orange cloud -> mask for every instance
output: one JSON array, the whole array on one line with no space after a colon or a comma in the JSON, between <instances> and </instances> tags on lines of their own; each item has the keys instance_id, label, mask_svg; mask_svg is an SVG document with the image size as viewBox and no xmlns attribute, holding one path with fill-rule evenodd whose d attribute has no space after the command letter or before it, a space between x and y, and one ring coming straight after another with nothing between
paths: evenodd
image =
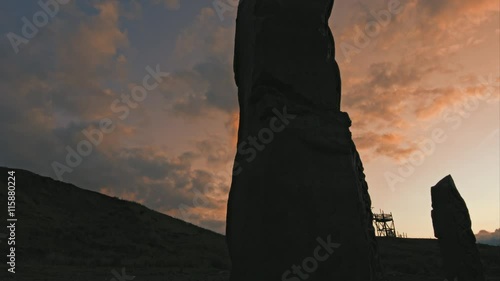
<instances>
[{"instance_id":1,"label":"orange cloud","mask_svg":"<svg viewBox=\"0 0 500 281\"><path fill-rule=\"evenodd\" d=\"M417 149L412 143L408 141L408 137L395 133L376 133L372 131L368 131L354 137L354 141L359 151L367 153L374 153L388 157L398 160L407 157ZM371 158L369 154L367 154L369 159Z\"/></svg>"},{"instance_id":2,"label":"orange cloud","mask_svg":"<svg viewBox=\"0 0 500 281\"><path fill-rule=\"evenodd\" d=\"M122 31L119 26L119 6L118 1L114 0L95 4L95 8L100 12L81 23L76 32L69 36L66 36L60 46L59 53L63 60L64 65L69 66L74 70L76 74L84 70L89 70L98 66L110 63L117 53L118 48L128 46L128 40L126 32Z\"/></svg>"},{"instance_id":3,"label":"orange cloud","mask_svg":"<svg viewBox=\"0 0 500 281\"><path fill-rule=\"evenodd\" d=\"M232 147L236 147L238 139L239 117L240 119L239 112L235 112L231 114L230 115L229 119L225 125L229 132L231 141L230 142Z\"/></svg>"}]
</instances>

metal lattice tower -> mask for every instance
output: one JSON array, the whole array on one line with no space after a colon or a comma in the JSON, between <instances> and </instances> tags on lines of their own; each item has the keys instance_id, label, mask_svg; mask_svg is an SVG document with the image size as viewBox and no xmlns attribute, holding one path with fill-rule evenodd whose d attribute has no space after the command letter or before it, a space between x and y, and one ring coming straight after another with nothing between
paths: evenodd
<instances>
[{"instance_id":1,"label":"metal lattice tower","mask_svg":"<svg viewBox=\"0 0 500 281\"><path fill-rule=\"evenodd\" d=\"M377 236L382 237L397 237L392 212L388 214L384 213L381 209L379 214L373 214L373 221L377 234Z\"/></svg>"}]
</instances>

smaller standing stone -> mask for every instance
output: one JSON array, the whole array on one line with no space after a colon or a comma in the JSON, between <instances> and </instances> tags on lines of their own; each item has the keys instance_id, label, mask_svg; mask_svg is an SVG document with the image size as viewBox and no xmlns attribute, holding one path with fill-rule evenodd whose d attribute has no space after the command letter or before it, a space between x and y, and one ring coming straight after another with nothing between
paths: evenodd
<instances>
[{"instance_id":1,"label":"smaller standing stone","mask_svg":"<svg viewBox=\"0 0 500 281\"><path fill-rule=\"evenodd\" d=\"M442 255L445 274L446 279L450 281L485 281L475 237L471 229L471 222L468 210L465 202L459 193L451 176L452 175L448 175L431 188L432 206L433 210L431 212L435 236L438 240Z\"/></svg>"}]
</instances>

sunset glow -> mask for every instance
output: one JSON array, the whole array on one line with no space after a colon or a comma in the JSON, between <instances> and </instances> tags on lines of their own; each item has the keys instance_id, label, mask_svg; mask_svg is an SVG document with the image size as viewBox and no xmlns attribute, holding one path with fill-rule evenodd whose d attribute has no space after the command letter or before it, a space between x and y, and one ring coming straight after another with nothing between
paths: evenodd
<instances>
[{"instance_id":1,"label":"sunset glow","mask_svg":"<svg viewBox=\"0 0 500 281\"><path fill-rule=\"evenodd\" d=\"M23 17L32 22L34 14L42 8L34 1L8 1L1 13L0 70L0 166L26 169L108 195L139 202L147 207L221 233L225 231L226 205L237 142L239 116L237 88L234 82L233 59L236 7L227 6L223 9L211 1L154 0L142 1L69 1L46 24L37 27L31 38L26 37ZM364 164L374 211L382 210L393 213L397 231L407 233L409 237L434 237L430 213L431 207L430 187L450 173L469 208L475 234L484 229L491 232L500 227L499 99L500 79L500 10L498 1L422 0L336 0L330 23L336 42L336 57L342 74L342 109L351 116L353 137ZM92 150L77 163L68 163L68 156L84 146L84 140Z\"/></svg>"}]
</instances>

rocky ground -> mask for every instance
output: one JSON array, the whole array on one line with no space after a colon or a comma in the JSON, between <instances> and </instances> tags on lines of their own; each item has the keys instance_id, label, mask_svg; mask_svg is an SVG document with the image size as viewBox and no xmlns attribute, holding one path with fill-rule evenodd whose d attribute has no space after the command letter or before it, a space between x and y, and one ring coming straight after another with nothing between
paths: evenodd
<instances>
[{"instance_id":1,"label":"rocky ground","mask_svg":"<svg viewBox=\"0 0 500 281\"><path fill-rule=\"evenodd\" d=\"M151 210L139 204L107 196L25 171L18 170L17 200L18 222L16 229L16 275L7 273L5 263L0 264L0 280L34 281L228 281L230 266L224 236L198 227ZM404 239L378 238L382 264L387 275L387 281L442 281L441 256L436 239ZM487 281L500 281L500 246L478 245ZM0 190L1 208L6 208L6 188ZM0 244L0 253L7 253L7 244L4 240ZM0 221L5 221L5 212L1 212ZM0 186L6 184L1 177ZM6 168L0 168L1 174Z\"/></svg>"}]
</instances>

